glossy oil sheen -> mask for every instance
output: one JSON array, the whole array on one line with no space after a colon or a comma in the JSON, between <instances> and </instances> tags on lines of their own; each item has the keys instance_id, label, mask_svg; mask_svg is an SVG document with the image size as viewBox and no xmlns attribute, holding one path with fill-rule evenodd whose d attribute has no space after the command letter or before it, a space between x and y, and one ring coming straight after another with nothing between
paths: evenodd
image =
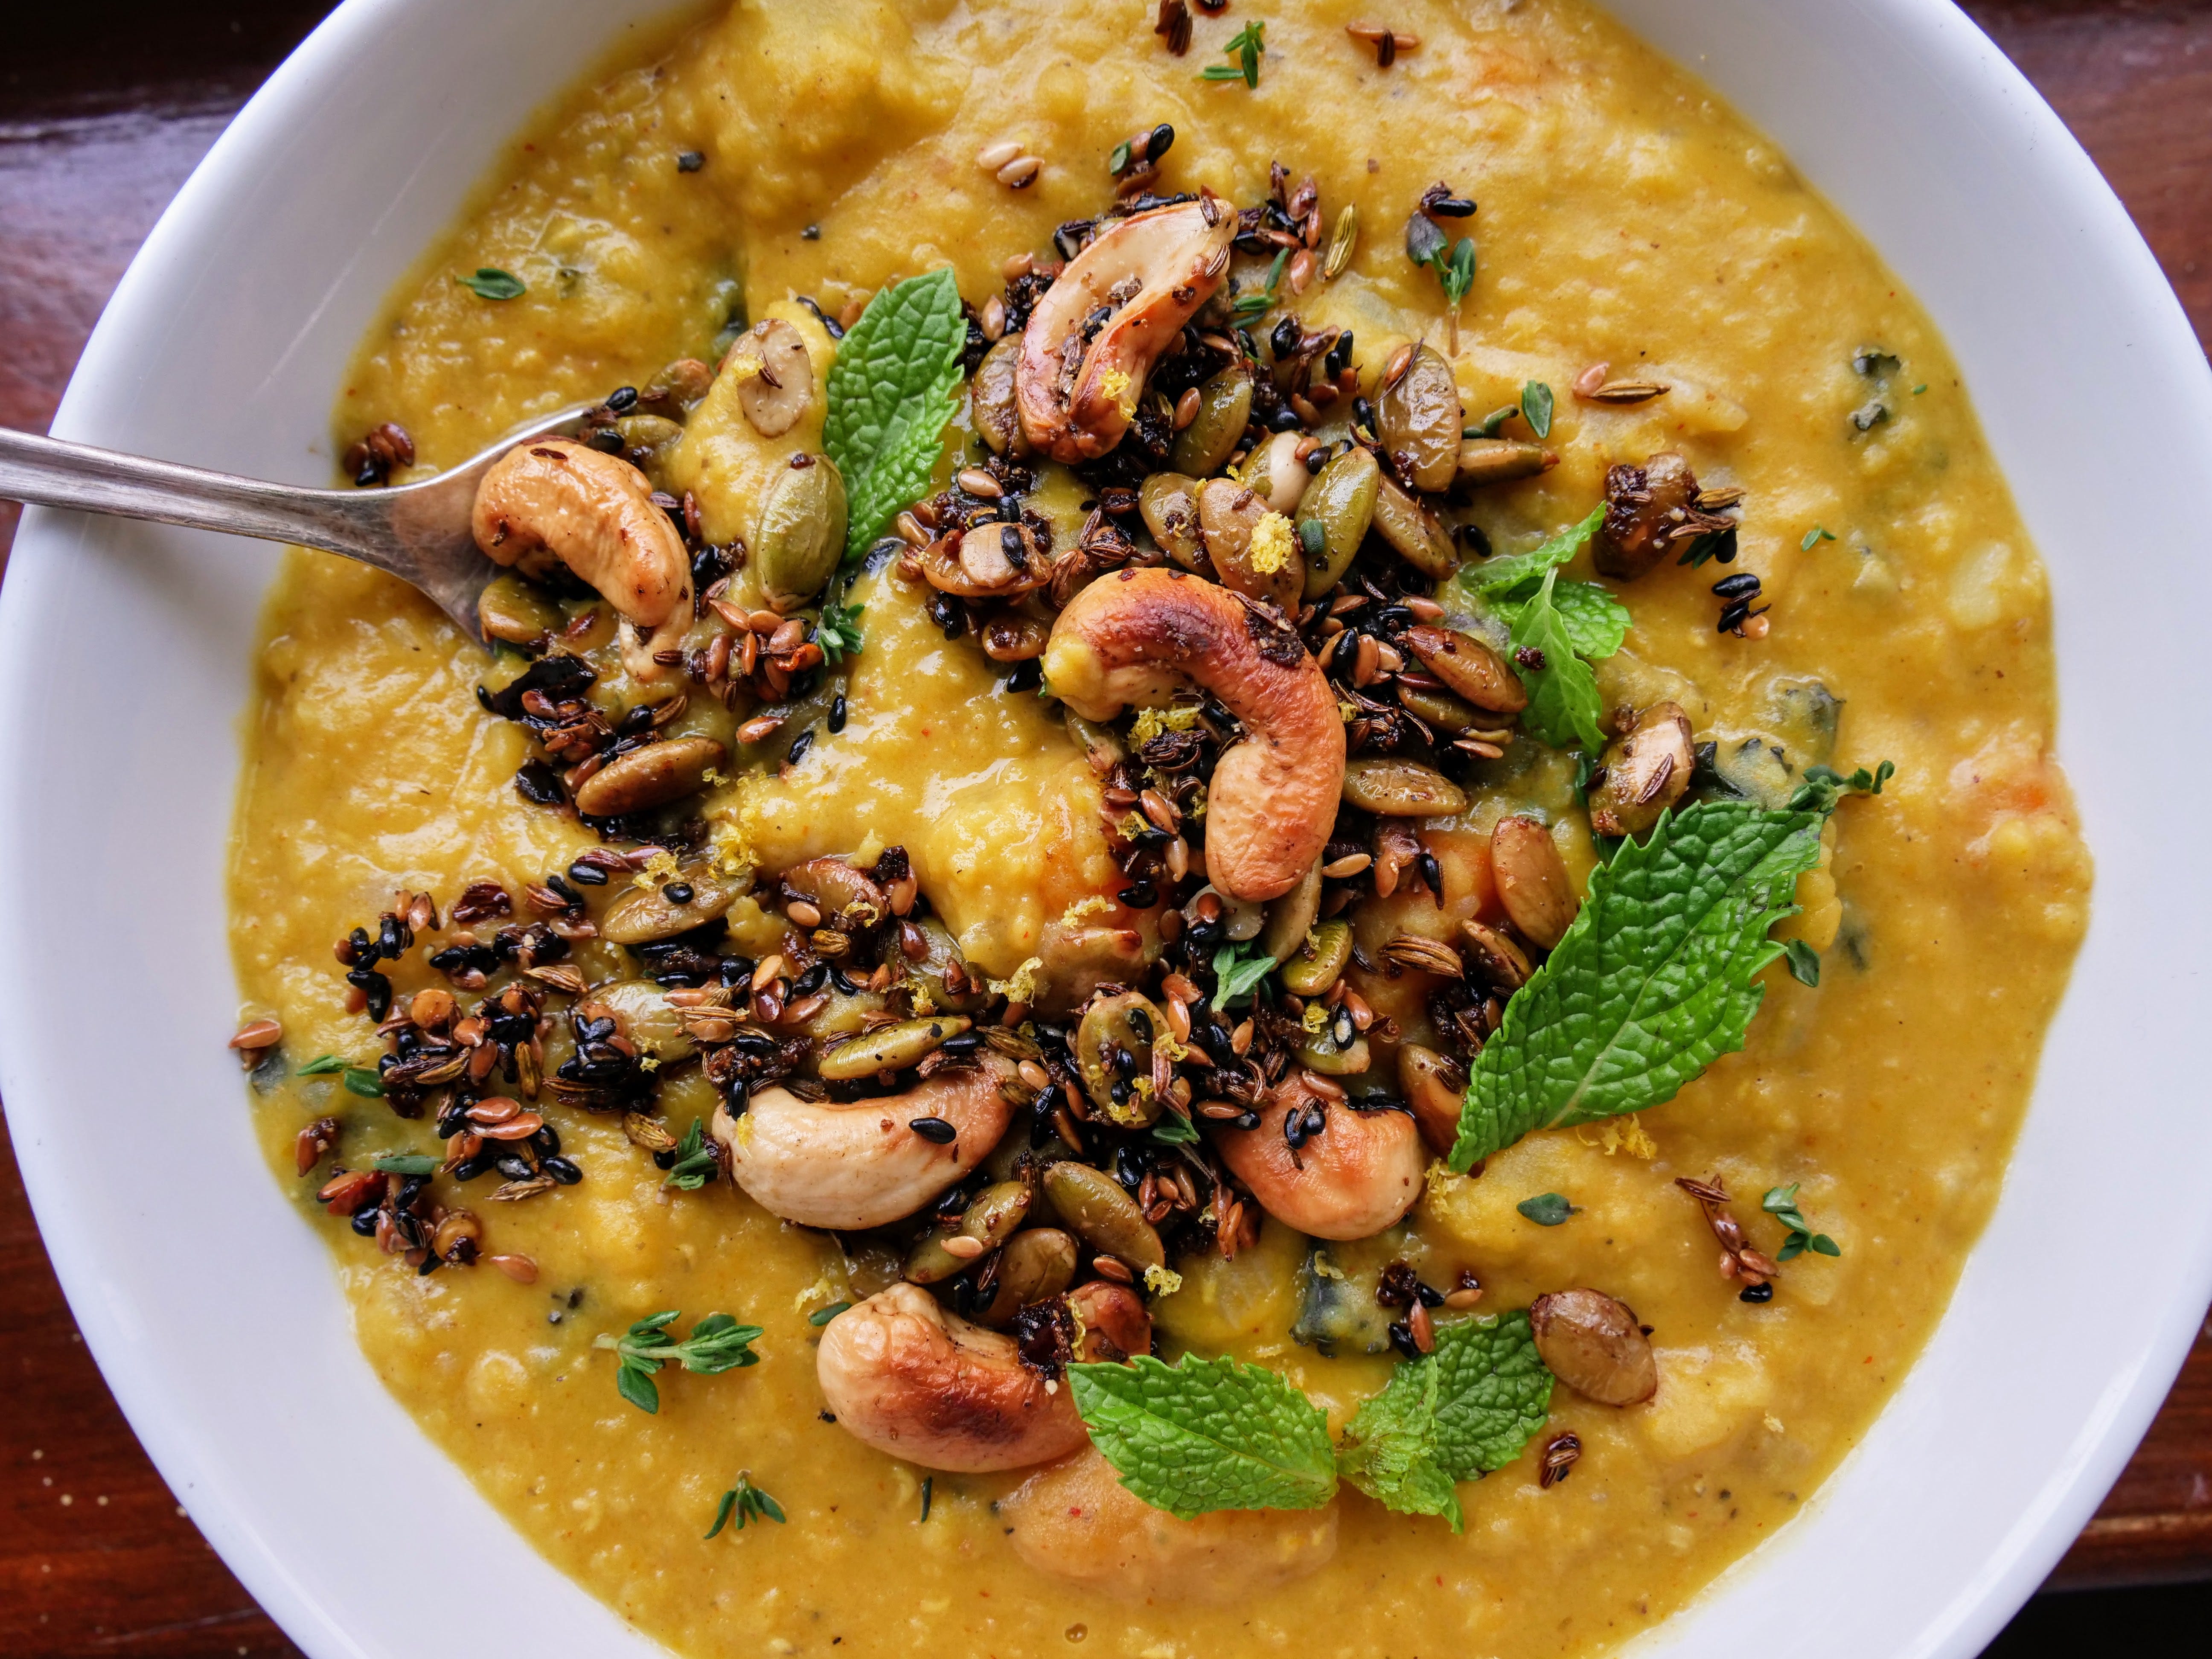
<instances>
[{"instance_id":1,"label":"glossy oil sheen","mask_svg":"<svg viewBox=\"0 0 2212 1659\"><path fill-rule=\"evenodd\" d=\"M1576 1282L1624 1296L1656 1329L1663 1382L1656 1405L1619 1413L1559 1395L1553 1419L1586 1446L1571 1480L1540 1493L1528 1459L1468 1492L1466 1539L1347 1498L1336 1564L1250 1607L1124 1609L1060 1589L1016 1563L987 1506L1012 1480L937 1476L931 1520L919 1521L917 1478L817 1421L805 1310L844 1294L837 1253L721 1192L673 1198L613 1127L562 1120L586 1185L491 1215L495 1247L532 1254L544 1277L526 1289L482 1271L417 1279L328 1223L365 1349L389 1388L548 1557L647 1630L688 1652L940 1648L1057 1653L1076 1622L1119 1650L1588 1652L1657 1620L1794 1513L1858 1437L1924 1341L1990 1207L2085 911L2088 868L2054 763L2048 610L2039 563L1934 331L1872 255L1755 133L1607 21L1577 6L1528 4L1509 15L1413 9L1423 46L1383 76L1343 39L1334 12L1275 21L1260 95L1191 79L1218 25L1179 64L1121 26L1048 8L748 9L684 39L661 70L605 74L544 119L367 346L341 401L340 434L398 418L435 467L533 410L636 381L714 333L738 271L754 311L794 289L836 307L890 276L951 260L971 300L994 289L998 263L1102 199L1102 160L1136 109L1176 122L1170 181L1250 197L1270 155L1318 176L1328 210L1356 200L1366 233L1350 277L1305 297L1306 317L1356 327L1370 368L1416 331L1439 337L1434 279L1406 267L1395 230L1412 197L1480 154L1484 272L1460 320L1462 397L1477 412L1598 361L1675 388L1653 404L1605 413L1561 398L1556 471L1486 497L1499 544L1581 517L1610 463L1670 446L1749 493L1743 560L1776 603L1773 634L1758 645L1717 635L1707 580L1668 570L1626 591L1638 626L1605 678L1609 696L1681 701L1703 739L1774 736L1804 757L1775 678L1817 678L1844 701L1836 759L1899 769L1881 800L1849 804L1798 927L1828 952L1818 993L1776 975L1751 1045L1625 1134L1542 1134L1435 1191L1402 1243L1433 1281L1472 1267L1498 1308ZM234 878L236 947L249 1008L281 1013L295 1053L370 1052L327 948L404 884L452 893L479 874L520 882L566 865L583 837L511 795L520 737L474 708L478 659L380 579L296 556L270 611ZM1054 915L1069 888L1018 860L1084 769L1047 720L986 692L973 646L946 646L893 582L875 582L846 741L818 736L808 768L727 806L772 858L929 834L955 784L1008 890L974 893L978 914ZM1295 1241L1273 1237L1233 1267L1200 1269L1158 1311L1172 1339L1277 1364L1340 1415L1382 1380L1381 1360L1322 1358L1287 1340ZM1844 1255L1792 1264L1771 1306L1742 1306L1713 1272L1714 1244L1671 1177L1718 1173L1745 1199L1785 1181ZM659 1308L726 1309L768 1327L763 1366L726 1377L668 1379L656 1419L623 1407L591 1336ZM1492 781L1460 825L1437 824L1456 906L1488 904L1483 836L1503 809L1564 810L1571 778L1541 766ZM258 1121L282 1180L302 1115L347 1106L354 1146L398 1146L409 1132L378 1109L302 1087L263 1103ZM1006 125L1006 74L1027 82L1021 136L1049 165L1034 190L1010 196L971 161ZM698 1538L739 1467L784 1503L790 1526ZM1862 436L1844 417L1877 392L1848 362L1867 343L1899 355L1888 422ZM532 296L493 308L450 281L481 263L524 274ZM1549 1190L1583 1213L1541 1231L1513 1206ZM676 1125L706 1106L695 1079L664 1092ZM991 861L945 854L948 888Z\"/></svg>"}]
</instances>

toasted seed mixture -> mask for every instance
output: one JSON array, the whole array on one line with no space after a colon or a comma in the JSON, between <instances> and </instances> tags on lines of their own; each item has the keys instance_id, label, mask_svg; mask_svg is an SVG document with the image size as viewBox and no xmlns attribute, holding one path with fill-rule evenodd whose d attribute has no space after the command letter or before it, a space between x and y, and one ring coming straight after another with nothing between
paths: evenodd
<instances>
[{"instance_id":1,"label":"toasted seed mixture","mask_svg":"<svg viewBox=\"0 0 2212 1659\"><path fill-rule=\"evenodd\" d=\"M1401 1652L1589 1653L1660 1620L1795 1512L1861 1433L1922 1345L1988 1212L2086 910L2088 869L2057 765L2043 577L1933 329L1849 229L1705 91L1579 3L1269 15L1166 0L1156 9L747 5L599 74L532 130L363 349L337 416L343 476L365 489L431 476L535 410L598 398L580 442L637 469L688 568L680 612L648 627L553 560L522 562L485 595L491 659L378 574L295 553L269 613L232 877L241 1054L270 1164L331 1240L365 1351L394 1393L550 1559L681 1652L1057 1651L1092 1634L1126 1653ZM1346 1495L1328 1564L1240 1594L1256 1548L1224 1556L1224 1605L1044 1574L1010 1547L998 1508L1024 1474L936 1473L867 1447L824 1409L813 1356L837 1318L899 1283L1006 1337L1056 1387L1072 1360L1225 1353L1279 1370L1342 1423L1454 1322L1526 1306L1559 1389L1544 1432L1464 1499L1466 1536ZM1832 827L1749 1042L1657 1111L1522 1139L1462 1176L1431 1161L1409 1212L1356 1241L1310 1239L1266 1210L1237 1150L1273 1137L1293 1167L1379 1125L1441 1157L1467 1075L1614 842L1699 799L1784 805L1810 768L1882 760L1887 793ZM1058 617L1091 586L1156 569L1235 591L1262 659L1316 666L1345 725L1342 793L1310 876L1261 902L1214 884L1216 768L1255 732L1217 696L1183 684L1095 723L1058 702L1040 666ZM1064 462L1025 435L1020 362L1067 271L1119 226L1182 210L1231 240L1218 286L1140 366L1111 447ZM849 480L829 459L819 385L878 291L949 262L967 320L958 410L931 482L847 560ZM769 1097L797 1108L875 1101L967 1172L889 1223L832 1230L779 1222L727 1178ZM1563 572L1627 605L1626 644L1596 663L1601 729L1562 744L1530 694L1557 665L1461 579L1597 513L1588 547ZM1048 389L1079 441L1088 352L1147 296L1118 285L1054 342ZM984 1079L1012 1122L970 1158L951 1103L961 1079Z\"/></svg>"}]
</instances>

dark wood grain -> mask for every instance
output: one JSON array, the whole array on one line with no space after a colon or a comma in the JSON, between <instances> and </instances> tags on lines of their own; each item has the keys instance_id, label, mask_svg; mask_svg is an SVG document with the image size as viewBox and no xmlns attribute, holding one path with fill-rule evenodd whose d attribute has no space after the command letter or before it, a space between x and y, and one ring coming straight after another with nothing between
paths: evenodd
<instances>
[{"instance_id":1,"label":"dark wood grain","mask_svg":"<svg viewBox=\"0 0 2212 1659\"><path fill-rule=\"evenodd\" d=\"M70 5L12 6L0 28L0 425L42 431L100 309L158 212L246 97L324 12L317 0L243 0L224 8L157 6L146 0L79 0ZM206 1546L137 1445L77 1336L32 1223L10 1152L0 1146L0 1652L15 1659L83 1659L115 1654L179 1659L295 1654ZM1967 8L2055 104L2135 214L2203 341L2212 340L2212 0L1979 0ZM2165 1409L2101 1510L2053 1578L2061 1586L2212 1576L2212 1322ZM14 508L0 503L0 571L13 531Z\"/></svg>"}]
</instances>

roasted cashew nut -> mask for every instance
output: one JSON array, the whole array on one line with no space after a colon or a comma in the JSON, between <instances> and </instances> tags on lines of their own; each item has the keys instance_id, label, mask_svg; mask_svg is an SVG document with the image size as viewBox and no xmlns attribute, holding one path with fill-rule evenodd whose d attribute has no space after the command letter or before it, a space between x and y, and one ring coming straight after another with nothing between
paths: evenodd
<instances>
[{"instance_id":1,"label":"roasted cashew nut","mask_svg":"<svg viewBox=\"0 0 2212 1659\"><path fill-rule=\"evenodd\" d=\"M1111 451L1128 428L1152 364L1218 287L1228 266L1237 219L1235 211L1208 193L1199 201L1152 210L1112 222L1066 268L1032 311L1016 374L1016 401L1023 434L1035 449L1072 465ZM1085 320L1103 307L1113 313L1085 344Z\"/></svg>"},{"instance_id":2,"label":"roasted cashew nut","mask_svg":"<svg viewBox=\"0 0 2212 1659\"><path fill-rule=\"evenodd\" d=\"M1212 692L1245 727L1245 738L1222 754L1211 784L1206 821L1206 872L1214 886L1237 898L1264 902L1290 890L1320 859L1336 815L1344 781L1345 727L1326 679L1281 613L1183 573L1152 568L1125 570L1091 584L1058 617L1042 661L1052 691L1084 719L1107 721L1132 702L1158 701L1179 676Z\"/></svg>"},{"instance_id":3,"label":"roasted cashew nut","mask_svg":"<svg viewBox=\"0 0 2212 1659\"><path fill-rule=\"evenodd\" d=\"M681 536L666 514L652 503L650 483L629 463L568 439L544 438L517 447L496 461L479 483L471 515L471 532L479 548L496 563L542 572L549 554L598 591L625 620L647 631L687 612L691 599L690 567Z\"/></svg>"},{"instance_id":4,"label":"roasted cashew nut","mask_svg":"<svg viewBox=\"0 0 2212 1659\"><path fill-rule=\"evenodd\" d=\"M1149 1505L1127 1489L1101 1453L1087 1448L1034 1474L998 1507L1017 1553L1032 1568L1084 1588L1135 1602L1183 1601L1217 1606L1245 1604L1266 1591L1297 1581L1334 1558L1338 1543L1339 1505L1335 1500L1310 1510L1221 1510L1184 1521Z\"/></svg>"},{"instance_id":5,"label":"roasted cashew nut","mask_svg":"<svg viewBox=\"0 0 2212 1659\"><path fill-rule=\"evenodd\" d=\"M1399 1110L1356 1111L1337 1100L1320 1101L1294 1072L1261 1107L1260 1125L1249 1131L1230 1128L1215 1131L1215 1145L1230 1169L1267 1213L1310 1237L1351 1242L1372 1237L1398 1222L1422 1194L1427 1157L1415 1119ZM1291 1111L1308 1112L1318 1103L1324 1108L1324 1127L1293 1151L1283 1131Z\"/></svg>"},{"instance_id":6,"label":"roasted cashew nut","mask_svg":"<svg viewBox=\"0 0 2212 1659\"><path fill-rule=\"evenodd\" d=\"M1012 1068L994 1056L975 1066L942 1071L902 1094L847 1103L805 1101L782 1087L761 1090L741 1115L718 1106L711 1131L726 1151L729 1172L736 1184L769 1212L804 1225L837 1230L872 1229L912 1215L980 1164L1002 1137L1012 1111L1000 1086ZM933 1120L951 1125L955 1138L940 1145L911 1126Z\"/></svg>"},{"instance_id":7,"label":"roasted cashew nut","mask_svg":"<svg viewBox=\"0 0 2212 1659\"><path fill-rule=\"evenodd\" d=\"M871 1447L927 1468L968 1473L1013 1469L1059 1458L1086 1443L1087 1434L1066 1383L1049 1388L1045 1378L1021 1364L1014 1340L952 1316L921 1287L902 1282L841 1313L826 1326L817 1352L817 1379L827 1404L840 1425Z\"/></svg>"}]
</instances>

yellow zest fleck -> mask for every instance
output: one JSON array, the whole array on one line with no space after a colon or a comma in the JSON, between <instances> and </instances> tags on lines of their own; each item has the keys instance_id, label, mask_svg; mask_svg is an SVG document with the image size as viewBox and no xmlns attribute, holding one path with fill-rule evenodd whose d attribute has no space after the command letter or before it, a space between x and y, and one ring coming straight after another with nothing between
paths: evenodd
<instances>
[{"instance_id":1,"label":"yellow zest fleck","mask_svg":"<svg viewBox=\"0 0 2212 1659\"><path fill-rule=\"evenodd\" d=\"M1206 786L1201 784L1194 787L1192 797L1182 811L1186 820L1193 820L1204 817L1207 809L1208 797Z\"/></svg>"},{"instance_id":2,"label":"yellow zest fleck","mask_svg":"<svg viewBox=\"0 0 2212 1659\"><path fill-rule=\"evenodd\" d=\"M1097 391L1103 397L1112 399L1118 404L1123 404L1132 385L1132 378L1127 372L1109 367L1101 373L1097 384Z\"/></svg>"},{"instance_id":3,"label":"yellow zest fleck","mask_svg":"<svg viewBox=\"0 0 2212 1659\"><path fill-rule=\"evenodd\" d=\"M1265 575L1280 572L1289 564L1297 545L1295 533L1288 518L1272 510L1264 514L1254 529L1246 560L1252 569Z\"/></svg>"},{"instance_id":4,"label":"yellow zest fleck","mask_svg":"<svg viewBox=\"0 0 2212 1659\"><path fill-rule=\"evenodd\" d=\"M741 1150L749 1150L753 1133L753 1121L749 1112L738 1115L733 1137Z\"/></svg>"},{"instance_id":5,"label":"yellow zest fleck","mask_svg":"<svg viewBox=\"0 0 2212 1659\"><path fill-rule=\"evenodd\" d=\"M1106 913L1112 908L1111 902L1103 896L1094 894L1071 903L1063 913L1060 920L1062 927L1072 927L1089 915Z\"/></svg>"},{"instance_id":6,"label":"yellow zest fleck","mask_svg":"<svg viewBox=\"0 0 2212 1659\"><path fill-rule=\"evenodd\" d=\"M1465 1179L1453 1171L1442 1158L1432 1159L1425 1172L1425 1182L1429 1197L1433 1200L1449 1196Z\"/></svg>"},{"instance_id":7,"label":"yellow zest fleck","mask_svg":"<svg viewBox=\"0 0 2212 1659\"><path fill-rule=\"evenodd\" d=\"M1328 1024L1328 1009L1318 1001L1308 1004L1302 1017L1302 1025L1309 1033L1319 1033Z\"/></svg>"},{"instance_id":8,"label":"yellow zest fleck","mask_svg":"<svg viewBox=\"0 0 2212 1659\"><path fill-rule=\"evenodd\" d=\"M1115 826L1124 839L1134 842L1154 829L1148 819L1133 810L1124 814Z\"/></svg>"},{"instance_id":9,"label":"yellow zest fleck","mask_svg":"<svg viewBox=\"0 0 2212 1659\"><path fill-rule=\"evenodd\" d=\"M1028 1004L1036 1001L1036 974L1043 965L1041 957L1031 957L1019 965L1013 975L1006 980L991 981L990 988L994 994L1002 994L1011 1002Z\"/></svg>"},{"instance_id":10,"label":"yellow zest fleck","mask_svg":"<svg viewBox=\"0 0 2212 1659\"><path fill-rule=\"evenodd\" d=\"M638 1064L641 1069L648 1073L658 1072L662 1062L657 1054L647 1054L638 1057Z\"/></svg>"},{"instance_id":11,"label":"yellow zest fleck","mask_svg":"<svg viewBox=\"0 0 2212 1659\"><path fill-rule=\"evenodd\" d=\"M702 773L702 782L712 787L720 787L726 784L731 781L715 769L710 766Z\"/></svg>"},{"instance_id":12,"label":"yellow zest fleck","mask_svg":"<svg viewBox=\"0 0 2212 1659\"><path fill-rule=\"evenodd\" d=\"M1358 712L1356 707L1348 702L1340 701L1337 705L1340 719L1344 722L1349 725L1357 716Z\"/></svg>"},{"instance_id":13,"label":"yellow zest fleck","mask_svg":"<svg viewBox=\"0 0 2212 1659\"><path fill-rule=\"evenodd\" d=\"M1178 1063L1192 1055L1192 1051L1178 1042L1170 1031L1163 1030L1156 1036L1153 1045L1155 1053L1163 1055L1171 1063Z\"/></svg>"},{"instance_id":14,"label":"yellow zest fleck","mask_svg":"<svg viewBox=\"0 0 2212 1659\"><path fill-rule=\"evenodd\" d=\"M1656 1158L1659 1148L1633 1115L1622 1118L1606 1121L1600 1125L1600 1135L1595 1141L1584 1131L1584 1127L1577 1127L1577 1139L1586 1145L1600 1146L1609 1157L1625 1150L1638 1159L1649 1161Z\"/></svg>"},{"instance_id":15,"label":"yellow zest fleck","mask_svg":"<svg viewBox=\"0 0 2212 1659\"><path fill-rule=\"evenodd\" d=\"M1343 1282L1346 1280L1346 1275L1327 1252L1317 1250L1311 1259L1312 1270L1317 1276Z\"/></svg>"},{"instance_id":16,"label":"yellow zest fleck","mask_svg":"<svg viewBox=\"0 0 2212 1659\"><path fill-rule=\"evenodd\" d=\"M1771 1434L1780 1436L1785 1432L1784 1423L1771 1413L1765 1413L1763 1417L1763 1425Z\"/></svg>"},{"instance_id":17,"label":"yellow zest fleck","mask_svg":"<svg viewBox=\"0 0 2212 1659\"><path fill-rule=\"evenodd\" d=\"M794 1310L803 1315L811 1312L817 1308L842 1299L845 1294L843 1287L836 1281L830 1273L826 1271L815 1283L799 1292L793 1301Z\"/></svg>"},{"instance_id":18,"label":"yellow zest fleck","mask_svg":"<svg viewBox=\"0 0 2212 1659\"><path fill-rule=\"evenodd\" d=\"M936 1006L927 981L918 977L910 977L907 982L909 988L913 1013L917 1017L923 1017L935 1012Z\"/></svg>"},{"instance_id":19,"label":"yellow zest fleck","mask_svg":"<svg viewBox=\"0 0 2212 1659\"><path fill-rule=\"evenodd\" d=\"M1144 1278L1146 1287L1156 1296L1173 1295L1182 1288L1184 1281L1181 1274L1163 1266L1155 1265L1146 1267Z\"/></svg>"},{"instance_id":20,"label":"yellow zest fleck","mask_svg":"<svg viewBox=\"0 0 2212 1659\"><path fill-rule=\"evenodd\" d=\"M1164 709L1146 708L1139 711L1132 726L1130 736L1133 744L1140 746L1167 732L1188 730L1197 724L1200 711L1194 706Z\"/></svg>"},{"instance_id":21,"label":"yellow zest fleck","mask_svg":"<svg viewBox=\"0 0 2212 1659\"><path fill-rule=\"evenodd\" d=\"M632 884L638 889L651 890L675 879L680 873L680 866L675 856L665 849L659 849L653 854L646 864L632 878Z\"/></svg>"}]
</instances>

